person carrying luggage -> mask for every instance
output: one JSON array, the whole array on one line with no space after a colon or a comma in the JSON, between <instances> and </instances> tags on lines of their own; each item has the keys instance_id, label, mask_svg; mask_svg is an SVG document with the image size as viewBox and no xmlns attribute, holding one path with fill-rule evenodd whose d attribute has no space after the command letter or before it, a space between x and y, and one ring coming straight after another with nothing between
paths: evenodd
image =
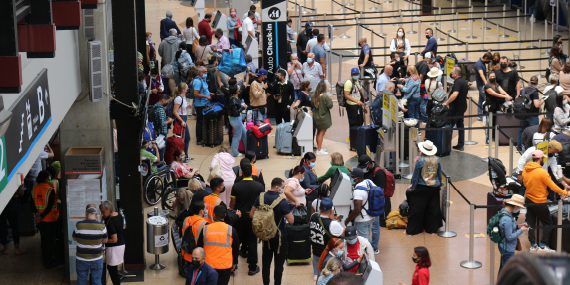
<instances>
[{"instance_id":1,"label":"person carrying luggage","mask_svg":"<svg viewBox=\"0 0 570 285\"><path fill-rule=\"evenodd\" d=\"M567 190L563 190L554 183L547 171L543 169L545 154L540 150L534 150L532 153L532 162L527 163L522 174L523 181L526 188L526 196L524 204L527 206L526 221L530 228L528 238L531 245L530 252L535 253L539 252L544 253L555 252L548 247L551 228L546 226L543 230L540 245L537 244L536 238L536 234L534 229L537 224L537 218L545 226L553 225L552 217L549 210L548 206L544 204L548 195L547 187L556 192L561 194L563 199L568 196ZM564 189L569 189L567 184ZM552 157L547 158L550 161Z\"/></svg>"},{"instance_id":2,"label":"person carrying luggage","mask_svg":"<svg viewBox=\"0 0 570 285\"><path fill-rule=\"evenodd\" d=\"M451 76L454 80L454 84L451 91L451 94L448 99L443 105L445 106L449 106L449 116L463 116L467 109L467 96L469 88L466 80L462 77L461 68L459 67L454 67L451 72ZM457 145L451 148L455 149L459 151L464 151L465 134L465 130L458 130L459 137ZM451 127L464 128L464 118L464 117L451 119Z\"/></svg>"},{"instance_id":3,"label":"person carrying luggage","mask_svg":"<svg viewBox=\"0 0 570 285\"><path fill-rule=\"evenodd\" d=\"M263 214L273 215L274 219L272 225L260 225L264 228L271 228L276 227L277 231L271 234L275 235L267 240L263 240L262 251L262 277L264 285L270 285L270 279L271 263L275 261L274 270L274 285L281 285L283 273L283 267L288 251L288 243L287 238L288 234L285 225L285 220L289 225L294 225L294 218L291 212L290 207L286 201L279 196L284 192L284 181L280 178L274 178L271 183L271 189L264 193L261 193L259 197L255 200L249 215L253 220L256 211L263 211Z\"/></svg>"},{"instance_id":4,"label":"person carrying luggage","mask_svg":"<svg viewBox=\"0 0 570 285\"><path fill-rule=\"evenodd\" d=\"M205 205L203 201L192 201L190 207L189 207L194 215L189 216L184 219L181 238L184 242L185 238L190 241L190 236L186 236L184 235L192 233L192 239L194 239L194 245L189 248L196 247L198 241L198 237L202 234L204 226L209 223L202 218L206 215L206 209ZM186 252L182 249L181 253L185 262L185 268L187 269L192 262L192 253Z\"/></svg>"},{"instance_id":5,"label":"person carrying luggage","mask_svg":"<svg viewBox=\"0 0 570 285\"><path fill-rule=\"evenodd\" d=\"M528 224L522 224L517 226L513 215L520 212L520 208L525 209L524 204L524 197L515 193L511 198L503 201L503 207L499 212L500 217L499 224L499 232L502 240L498 243L498 247L501 254L501 262L498 274L499 274L504 266L511 257L515 255L515 250L517 246L518 238L523 232L527 232L529 229Z\"/></svg>"},{"instance_id":6,"label":"person carrying luggage","mask_svg":"<svg viewBox=\"0 0 570 285\"><path fill-rule=\"evenodd\" d=\"M554 140L550 140L547 148L548 156L548 161L542 164L543 167L547 172L549 168L551 173L552 171L554 181L562 184L562 186L566 187L566 183L563 178L558 175L557 170L557 165L558 165L556 157L554 155L559 152L563 151L563 146L558 141ZM537 149L535 145L526 149L519 159L517 165L516 173L518 173L518 181L521 185L519 192L520 195L524 195L526 188L526 184L523 179L522 174L527 164L533 161L535 152Z\"/></svg>"},{"instance_id":7,"label":"person carrying luggage","mask_svg":"<svg viewBox=\"0 0 570 285\"><path fill-rule=\"evenodd\" d=\"M372 225L374 220L373 216L369 215L367 208L370 209L369 201L370 191L377 187L372 181L364 179L364 171L360 168L353 168L350 174L355 183L355 186L352 195L353 198L350 207L351 211L349 215L345 220L345 227L351 222L358 230L359 236L366 238L370 243L370 236L372 229Z\"/></svg>"},{"instance_id":8,"label":"person carrying luggage","mask_svg":"<svg viewBox=\"0 0 570 285\"><path fill-rule=\"evenodd\" d=\"M268 84L263 82L267 77L268 72L264 69L259 69L256 75L257 77L251 84L249 97L250 99L250 104L254 111L258 114L254 115L255 120L254 124L257 124L263 121L267 118L267 98L266 91L268 88Z\"/></svg>"},{"instance_id":9,"label":"person carrying luggage","mask_svg":"<svg viewBox=\"0 0 570 285\"><path fill-rule=\"evenodd\" d=\"M419 119L421 117L420 112L421 96L420 91L420 87L421 81L417 73L417 70L415 66L409 66L407 70L407 75L408 77L405 81L405 85L397 84L397 86L401 91L403 95L403 98L407 100L408 114L409 118ZM418 120L416 127L420 127L420 121Z\"/></svg>"},{"instance_id":10,"label":"person carrying luggage","mask_svg":"<svg viewBox=\"0 0 570 285\"><path fill-rule=\"evenodd\" d=\"M203 141L203 126L204 120L203 111L208 101L211 100L211 96L215 94L209 92L207 80L207 75L208 73L206 68L202 66L203 67L199 67L199 73L197 77L193 80L194 100L194 104L196 111L196 141L197 145L202 145Z\"/></svg>"},{"instance_id":11,"label":"person carrying luggage","mask_svg":"<svg viewBox=\"0 0 570 285\"><path fill-rule=\"evenodd\" d=\"M317 281L320 271L318 265L321 255L330 239L344 237L344 229L340 223L340 215L335 215L333 202L330 198L326 197L320 201L319 205L320 213L313 213L310 218L310 231L312 236L311 240L313 257L312 258L314 274L314 280Z\"/></svg>"},{"instance_id":12,"label":"person carrying luggage","mask_svg":"<svg viewBox=\"0 0 570 285\"><path fill-rule=\"evenodd\" d=\"M346 109L349 124L349 128L361 126L364 121L362 112L367 113L367 108L365 108L364 97L362 86L359 79L360 75L359 69L355 67L351 69L351 79L347 80L344 84L344 97L346 101L345 107ZM346 140L349 142L350 138Z\"/></svg>"},{"instance_id":13,"label":"person carrying luggage","mask_svg":"<svg viewBox=\"0 0 570 285\"><path fill-rule=\"evenodd\" d=\"M276 77L277 81L273 85L273 89L269 93L274 96L275 101L275 114L276 126L283 122L290 122L290 112L288 106L291 105L295 97L295 89L292 82L286 80L286 70L278 70Z\"/></svg>"},{"instance_id":14,"label":"person carrying luggage","mask_svg":"<svg viewBox=\"0 0 570 285\"><path fill-rule=\"evenodd\" d=\"M313 201L313 200L317 199L318 194L316 190L319 185L318 182L318 177L314 168L316 164L316 155L312 152L306 152L304 156L301 160L300 164L305 170L303 178L300 182L301 187L305 189L306 197L306 202L307 202L306 206L309 207Z\"/></svg>"},{"instance_id":15,"label":"person carrying luggage","mask_svg":"<svg viewBox=\"0 0 570 285\"><path fill-rule=\"evenodd\" d=\"M291 174L291 178L288 178L285 184L284 194L285 194L287 201L289 205L297 207L301 207L301 205L306 205L306 196L305 198L306 191L301 185L300 181L305 180L305 175L306 169L302 166L298 165L293 169Z\"/></svg>"},{"instance_id":16,"label":"person carrying luggage","mask_svg":"<svg viewBox=\"0 0 570 285\"><path fill-rule=\"evenodd\" d=\"M427 140L417 144L421 153L415 164L415 168L412 179L412 184L411 189L405 192L410 209L406 231L407 235L414 235L419 234L425 231L430 234L437 233L442 225L442 220L440 208L440 194L442 174L441 164L438 157L436 156L437 148L431 141Z\"/></svg>"},{"instance_id":17,"label":"person carrying luggage","mask_svg":"<svg viewBox=\"0 0 570 285\"><path fill-rule=\"evenodd\" d=\"M485 94L485 107L489 113L496 114L497 111L501 110L501 106L507 101L512 100L512 97L508 95L498 83L496 79L496 74L494 71L490 71L488 77L488 83L484 85L483 89ZM487 125L490 126L495 127L497 120L496 118L492 121L492 125ZM488 132L485 132L486 136L486 144L489 144ZM484 103L480 100L478 103L480 105Z\"/></svg>"},{"instance_id":18,"label":"person carrying luggage","mask_svg":"<svg viewBox=\"0 0 570 285\"><path fill-rule=\"evenodd\" d=\"M356 227L350 226L346 228L344 234L345 239L344 248L344 252L341 259L344 263L349 264L355 261L360 259L364 254L368 257L373 259L374 251L372 246L366 238L358 236L357 233ZM360 263L347 272L356 273Z\"/></svg>"},{"instance_id":19,"label":"person carrying luggage","mask_svg":"<svg viewBox=\"0 0 570 285\"><path fill-rule=\"evenodd\" d=\"M229 100L229 121L233 131L233 138L231 142L231 155L235 157L239 157L243 155L238 151L240 141L242 141L245 146L247 142L247 135L246 130L242 122L242 111L246 109L247 105L240 100L238 96L242 92L241 85L233 85L229 88L231 96Z\"/></svg>"},{"instance_id":20,"label":"person carrying luggage","mask_svg":"<svg viewBox=\"0 0 570 285\"><path fill-rule=\"evenodd\" d=\"M185 83L180 83L171 96L171 100L174 100L174 106L173 104L172 114L175 120L175 124L179 123L182 128L184 139L184 145L185 143L184 151L187 152L190 141L190 136L189 129L187 125L188 113L188 104L186 98L186 94L188 90L188 85Z\"/></svg>"}]
</instances>

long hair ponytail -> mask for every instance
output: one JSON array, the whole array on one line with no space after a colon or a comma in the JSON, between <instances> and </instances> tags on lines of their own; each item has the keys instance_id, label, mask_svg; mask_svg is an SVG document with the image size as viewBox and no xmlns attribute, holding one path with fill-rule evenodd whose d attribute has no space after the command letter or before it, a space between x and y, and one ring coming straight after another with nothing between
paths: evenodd
<instances>
[{"instance_id":1,"label":"long hair ponytail","mask_svg":"<svg viewBox=\"0 0 570 285\"><path fill-rule=\"evenodd\" d=\"M299 166L303 166L303 163L307 163L308 164L307 162L311 160L316 159L316 155L312 152L307 152L300 161L300 162Z\"/></svg>"},{"instance_id":2,"label":"long hair ponytail","mask_svg":"<svg viewBox=\"0 0 570 285\"><path fill-rule=\"evenodd\" d=\"M341 266L342 266L342 260L337 257L331 257L327 262L325 266L325 268L323 268L321 272L323 276L328 276L334 271Z\"/></svg>"},{"instance_id":3,"label":"long hair ponytail","mask_svg":"<svg viewBox=\"0 0 570 285\"><path fill-rule=\"evenodd\" d=\"M172 93L172 97L171 98L172 100L176 99L177 96L181 95L182 91L186 88L187 84L182 82L176 87Z\"/></svg>"},{"instance_id":4,"label":"long hair ponytail","mask_svg":"<svg viewBox=\"0 0 570 285\"><path fill-rule=\"evenodd\" d=\"M321 271L323 270L323 264L324 260L331 250L338 246L338 245L342 243L342 240L338 238L334 238L330 239L322 254L319 260L318 266L318 270Z\"/></svg>"}]
</instances>

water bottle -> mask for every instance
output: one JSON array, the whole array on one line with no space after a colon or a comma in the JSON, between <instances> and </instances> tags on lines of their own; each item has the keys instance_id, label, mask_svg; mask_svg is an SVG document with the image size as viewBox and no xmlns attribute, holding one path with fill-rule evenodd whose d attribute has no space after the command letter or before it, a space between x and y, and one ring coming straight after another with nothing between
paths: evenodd
<instances>
[{"instance_id":1,"label":"water bottle","mask_svg":"<svg viewBox=\"0 0 570 285\"><path fill-rule=\"evenodd\" d=\"M499 231L498 227L493 227L493 232L494 234L498 234L499 232Z\"/></svg>"}]
</instances>

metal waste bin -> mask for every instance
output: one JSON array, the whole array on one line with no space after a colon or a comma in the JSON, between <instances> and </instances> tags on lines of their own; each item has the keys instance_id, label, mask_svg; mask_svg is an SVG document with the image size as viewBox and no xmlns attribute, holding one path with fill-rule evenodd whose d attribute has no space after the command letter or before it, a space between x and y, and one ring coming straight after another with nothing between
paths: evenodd
<instances>
[{"instance_id":1,"label":"metal waste bin","mask_svg":"<svg viewBox=\"0 0 570 285\"><path fill-rule=\"evenodd\" d=\"M169 217L169 211L167 210L159 210L157 215L155 212L155 210L152 210L147 213L147 217L158 216L160 216L166 218L168 221Z\"/></svg>"},{"instance_id":2,"label":"metal waste bin","mask_svg":"<svg viewBox=\"0 0 570 285\"><path fill-rule=\"evenodd\" d=\"M155 263L149 267L152 269L159 270L165 268L165 266L159 262L159 254L163 254L169 251L169 219L164 217L157 215L147 218L147 252L151 254L155 254ZM155 208L155 213L158 214L158 210L159 209Z\"/></svg>"}]
</instances>

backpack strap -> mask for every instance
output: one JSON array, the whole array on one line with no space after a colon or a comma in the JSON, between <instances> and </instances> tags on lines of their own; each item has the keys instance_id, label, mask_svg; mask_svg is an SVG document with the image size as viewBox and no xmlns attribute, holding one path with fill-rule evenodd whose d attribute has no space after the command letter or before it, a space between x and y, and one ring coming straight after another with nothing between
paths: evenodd
<instances>
[{"instance_id":1,"label":"backpack strap","mask_svg":"<svg viewBox=\"0 0 570 285\"><path fill-rule=\"evenodd\" d=\"M271 210L272 209L278 205L284 198L280 196L281 197L279 197L275 200L273 202L270 206ZM265 193L260 194L262 195Z\"/></svg>"},{"instance_id":2,"label":"backpack strap","mask_svg":"<svg viewBox=\"0 0 570 285\"><path fill-rule=\"evenodd\" d=\"M264 200L264 196L265 192L261 192L263 193L260 193L260 200L259 198L260 207L264 205L265 205Z\"/></svg>"},{"instance_id":3,"label":"backpack strap","mask_svg":"<svg viewBox=\"0 0 570 285\"><path fill-rule=\"evenodd\" d=\"M317 213L318 219L318 220L321 226L324 230L326 234L329 238L335 238L332 235L324 225L322 221L321 217L319 213L315 212L316 215Z\"/></svg>"}]
</instances>

